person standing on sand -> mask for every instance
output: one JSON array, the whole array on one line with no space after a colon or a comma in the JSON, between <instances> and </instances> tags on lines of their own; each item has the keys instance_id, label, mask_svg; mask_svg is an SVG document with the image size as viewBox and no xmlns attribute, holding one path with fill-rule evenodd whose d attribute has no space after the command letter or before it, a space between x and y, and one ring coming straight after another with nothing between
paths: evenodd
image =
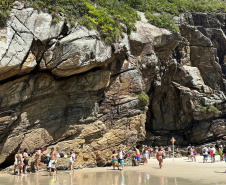
<instances>
[{"instance_id":1,"label":"person standing on sand","mask_svg":"<svg viewBox=\"0 0 226 185\"><path fill-rule=\"evenodd\" d=\"M192 146L193 152L194 156L193 154L194 162L196 162L196 159L197 151L196 151L194 146Z\"/></svg>"},{"instance_id":2,"label":"person standing on sand","mask_svg":"<svg viewBox=\"0 0 226 185\"><path fill-rule=\"evenodd\" d=\"M75 159L75 155L73 150L71 150L70 155L69 164L71 172L73 171L74 172L73 164Z\"/></svg>"},{"instance_id":3,"label":"person standing on sand","mask_svg":"<svg viewBox=\"0 0 226 185\"><path fill-rule=\"evenodd\" d=\"M194 157L194 152L193 147L190 147L190 157L193 163Z\"/></svg>"},{"instance_id":4,"label":"person standing on sand","mask_svg":"<svg viewBox=\"0 0 226 185\"><path fill-rule=\"evenodd\" d=\"M221 144L218 150L218 152L220 156L220 161L223 161L223 149Z\"/></svg>"},{"instance_id":5,"label":"person standing on sand","mask_svg":"<svg viewBox=\"0 0 226 185\"><path fill-rule=\"evenodd\" d=\"M188 151L188 161L190 158L190 150L191 146L189 145L187 149Z\"/></svg>"},{"instance_id":6,"label":"person standing on sand","mask_svg":"<svg viewBox=\"0 0 226 185\"><path fill-rule=\"evenodd\" d=\"M143 152L144 164L146 163L147 165L148 161L148 153L149 155L148 148L146 146Z\"/></svg>"},{"instance_id":7,"label":"person standing on sand","mask_svg":"<svg viewBox=\"0 0 226 185\"><path fill-rule=\"evenodd\" d=\"M24 161L24 174L25 174L29 173L27 172L28 164L29 159L28 158L27 149L24 149L23 155Z\"/></svg>"},{"instance_id":8,"label":"person standing on sand","mask_svg":"<svg viewBox=\"0 0 226 185\"><path fill-rule=\"evenodd\" d=\"M48 167L49 167L49 175L51 175L51 168L52 170L52 167L57 174L56 164L57 156L57 152L53 149L55 148L51 148L50 159Z\"/></svg>"},{"instance_id":9,"label":"person standing on sand","mask_svg":"<svg viewBox=\"0 0 226 185\"><path fill-rule=\"evenodd\" d=\"M152 146L151 147L150 149L151 157L153 157L153 154L154 150Z\"/></svg>"},{"instance_id":10,"label":"person standing on sand","mask_svg":"<svg viewBox=\"0 0 226 185\"><path fill-rule=\"evenodd\" d=\"M163 151L161 151L161 148L159 148L157 153L156 156L156 157L159 162L159 167L162 168L163 164L163 159L162 154L163 156Z\"/></svg>"},{"instance_id":11,"label":"person standing on sand","mask_svg":"<svg viewBox=\"0 0 226 185\"><path fill-rule=\"evenodd\" d=\"M117 166L119 171L118 157L118 155L115 150L112 152L112 162L113 170L115 170L115 166L116 168Z\"/></svg>"},{"instance_id":12,"label":"person standing on sand","mask_svg":"<svg viewBox=\"0 0 226 185\"><path fill-rule=\"evenodd\" d=\"M168 147L169 158L171 158L171 146Z\"/></svg>"},{"instance_id":13,"label":"person standing on sand","mask_svg":"<svg viewBox=\"0 0 226 185\"><path fill-rule=\"evenodd\" d=\"M134 149L136 153L137 161L139 167L140 161L140 153L139 148L138 150L135 146Z\"/></svg>"},{"instance_id":14,"label":"person standing on sand","mask_svg":"<svg viewBox=\"0 0 226 185\"><path fill-rule=\"evenodd\" d=\"M123 171L124 169L124 160L125 152L123 151L121 147L119 147L118 158L119 165L120 163Z\"/></svg>"},{"instance_id":15,"label":"person standing on sand","mask_svg":"<svg viewBox=\"0 0 226 185\"><path fill-rule=\"evenodd\" d=\"M14 175L16 175L16 169L18 165L17 154L19 153L16 153L14 157L14 161L15 159L14 164Z\"/></svg>"},{"instance_id":16,"label":"person standing on sand","mask_svg":"<svg viewBox=\"0 0 226 185\"><path fill-rule=\"evenodd\" d=\"M210 150L213 151L210 153L213 153L212 163L215 163L215 156L216 150L214 146L212 145Z\"/></svg>"},{"instance_id":17,"label":"person standing on sand","mask_svg":"<svg viewBox=\"0 0 226 185\"><path fill-rule=\"evenodd\" d=\"M21 175L21 170L23 166L23 157L21 151L20 153L20 149L17 154L15 156L15 163L17 160L18 174L19 175Z\"/></svg>"},{"instance_id":18,"label":"person standing on sand","mask_svg":"<svg viewBox=\"0 0 226 185\"><path fill-rule=\"evenodd\" d=\"M203 163L207 162L208 156L208 150L206 146L202 149L203 155Z\"/></svg>"},{"instance_id":19,"label":"person standing on sand","mask_svg":"<svg viewBox=\"0 0 226 185\"><path fill-rule=\"evenodd\" d=\"M41 159L41 150L39 149L35 149L35 159L36 169L36 173L40 172L39 171L39 166Z\"/></svg>"},{"instance_id":20,"label":"person standing on sand","mask_svg":"<svg viewBox=\"0 0 226 185\"><path fill-rule=\"evenodd\" d=\"M226 146L225 144L223 149L224 159L226 163Z\"/></svg>"},{"instance_id":21,"label":"person standing on sand","mask_svg":"<svg viewBox=\"0 0 226 185\"><path fill-rule=\"evenodd\" d=\"M17 157L20 153L20 151L19 151L15 154L14 158L15 162L14 160L14 175L16 175L16 170L18 166L18 158Z\"/></svg>"}]
</instances>

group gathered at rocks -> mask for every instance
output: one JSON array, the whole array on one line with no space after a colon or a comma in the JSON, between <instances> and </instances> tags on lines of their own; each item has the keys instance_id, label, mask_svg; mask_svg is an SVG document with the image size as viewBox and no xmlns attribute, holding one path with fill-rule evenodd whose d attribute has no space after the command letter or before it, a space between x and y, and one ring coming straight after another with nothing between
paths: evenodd
<instances>
[{"instance_id":1,"label":"group gathered at rocks","mask_svg":"<svg viewBox=\"0 0 226 185\"><path fill-rule=\"evenodd\" d=\"M126 152L120 147L112 152L111 158L113 169L118 168L118 170L124 170L124 165L140 166L140 163L144 165L148 163L148 159L152 158L156 158L159 163L159 167L162 168L163 166L163 160L167 157L171 158L174 157L178 158L179 157L186 156L184 149L179 149L177 146L175 149L170 146L151 147L143 145L144 146L138 147L134 146L132 150L134 152L124 153ZM68 168L71 172L74 172L74 162L76 159L76 155L72 149L69 154L58 153L54 148L51 148L51 153L46 155L42 154L47 148L43 148L41 149L35 149L34 157L35 161L34 162L33 169L29 167L29 171L32 172L39 173L40 169L40 163L42 158L43 160L42 162L46 164L46 168L50 176L53 169L55 174L58 172L57 167L57 160L60 158L65 158L69 159L69 163ZM192 162L196 162L196 155L203 155L203 163L206 163L209 159L211 163L215 163L215 156L218 155L220 156L220 161L226 161L226 146L221 145L217 148L213 145L206 145L202 148L198 147L197 149L193 146L189 145L187 148L187 152L188 160L191 160ZM28 173L29 159L33 156L28 154L26 148L23 152L19 150L15 156L14 169L14 173L19 175Z\"/></svg>"}]
</instances>

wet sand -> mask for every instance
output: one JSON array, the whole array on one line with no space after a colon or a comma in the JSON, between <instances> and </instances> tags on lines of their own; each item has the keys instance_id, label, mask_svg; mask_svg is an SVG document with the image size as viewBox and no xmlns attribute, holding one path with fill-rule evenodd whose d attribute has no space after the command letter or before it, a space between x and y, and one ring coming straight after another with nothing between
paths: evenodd
<instances>
[{"instance_id":1,"label":"wet sand","mask_svg":"<svg viewBox=\"0 0 226 185\"><path fill-rule=\"evenodd\" d=\"M48 176L48 172L42 172L38 174L31 174L19 176L15 175L5 174L0 174L0 185L11 185L15 184L24 185L44 185L48 184L57 185L121 185L190 185L210 185L214 184L221 185L226 184L226 162L219 162L219 155L216 158L216 163L202 163L202 157L197 157L197 162L190 162L185 158L176 158L174 166L173 168L173 159L168 158L164 160L163 167L162 169L159 168L157 160L153 158L149 160L149 164L133 167L125 167L125 171L113 170L112 171L112 167L98 168L88 168L79 170L75 170L75 172L70 174L70 171L59 171L58 175Z\"/></svg>"}]
</instances>

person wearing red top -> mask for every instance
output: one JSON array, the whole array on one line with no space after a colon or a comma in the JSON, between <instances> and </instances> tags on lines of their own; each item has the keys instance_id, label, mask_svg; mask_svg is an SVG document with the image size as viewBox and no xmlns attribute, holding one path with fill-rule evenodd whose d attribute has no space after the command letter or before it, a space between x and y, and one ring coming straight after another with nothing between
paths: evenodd
<instances>
[{"instance_id":1,"label":"person wearing red top","mask_svg":"<svg viewBox=\"0 0 226 185\"><path fill-rule=\"evenodd\" d=\"M213 162L213 158L214 154L213 156L213 152L214 151L210 150L211 162L212 164Z\"/></svg>"}]
</instances>

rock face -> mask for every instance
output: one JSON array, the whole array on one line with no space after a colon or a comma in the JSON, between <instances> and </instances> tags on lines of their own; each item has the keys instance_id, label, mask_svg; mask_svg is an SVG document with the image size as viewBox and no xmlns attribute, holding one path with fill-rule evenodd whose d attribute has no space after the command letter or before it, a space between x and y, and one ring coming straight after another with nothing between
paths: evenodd
<instances>
[{"instance_id":1,"label":"rock face","mask_svg":"<svg viewBox=\"0 0 226 185\"><path fill-rule=\"evenodd\" d=\"M179 20L180 32L181 36L177 47L171 57L166 60L166 56L158 56L161 61L160 70L153 82L150 91L150 105L146 124L147 136L147 143L153 143L153 145L163 145L170 144L169 140L173 135L177 140L176 144L182 145L193 144L201 144L207 142L221 140L226 133L225 124L225 87L224 58L226 49L225 44L225 26L226 14L221 14L187 13L180 16Z\"/></svg>"},{"instance_id":2,"label":"rock face","mask_svg":"<svg viewBox=\"0 0 226 185\"><path fill-rule=\"evenodd\" d=\"M225 14L185 14L180 16L181 35L174 35L170 31L158 28L148 23L144 17L136 23L137 30L132 33L130 37L126 36L117 43L106 45L97 32L78 25L71 29L63 19L57 24L52 23L52 16L18 4L13 7L11 19L7 22L7 27L0 28L0 168L11 164L14 155L17 150L27 148L30 154L38 147L49 147L44 153L48 153L50 147L54 146L58 152L68 153L73 148L77 156L76 164L82 166L101 166L110 163L112 150L122 145L125 151L131 150L133 146L142 141L153 145L167 144L171 136L175 136L178 144L185 145L190 143L199 144L209 141L219 140L226 137L225 104L225 88L224 71L226 48L225 43ZM138 96L146 92L150 99L150 104L146 105Z\"/></svg>"}]
</instances>

